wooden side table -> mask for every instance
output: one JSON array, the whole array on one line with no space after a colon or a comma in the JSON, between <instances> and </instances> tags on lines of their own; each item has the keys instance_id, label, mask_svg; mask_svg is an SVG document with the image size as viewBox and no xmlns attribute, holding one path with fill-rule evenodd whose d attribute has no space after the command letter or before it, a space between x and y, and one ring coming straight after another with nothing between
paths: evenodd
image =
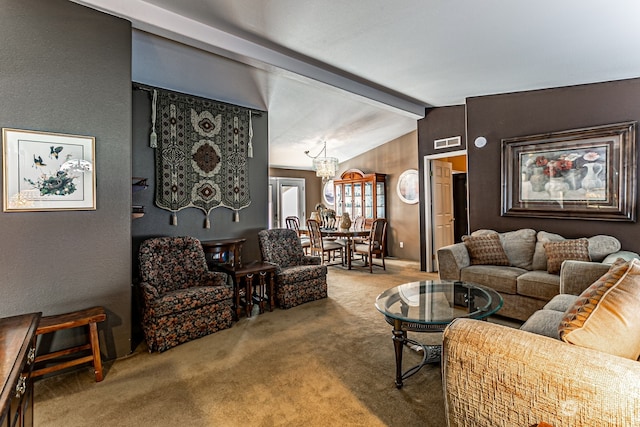
<instances>
[{"instance_id":1,"label":"wooden side table","mask_svg":"<svg viewBox=\"0 0 640 427\"><path fill-rule=\"evenodd\" d=\"M241 254L243 245L246 239L242 238L232 238L228 239L219 239L215 240L201 241L201 244L210 269L214 268L219 265L228 265L232 267L242 266L242 261Z\"/></svg>"},{"instance_id":2,"label":"wooden side table","mask_svg":"<svg viewBox=\"0 0 640 427\"><path fill-rule=\"evenodd\" d=\"M233 282L234 294L234 304L237 318L239 318L241 313L241 301L242 291L244 291L245 301L246 316L250 318L253 307L254 281L257 275L258 283L255 289L259 303L259 314L264 312L266 297L265 298L266 287L269 286L268 293L269 311L272 311L275 304L274 289L276 265L270 263L258 261L254 261L250 263L242 266L231 266L227 264L219 264L218 269L225 272L231 276Z\"/></svg>"}]
</instances>

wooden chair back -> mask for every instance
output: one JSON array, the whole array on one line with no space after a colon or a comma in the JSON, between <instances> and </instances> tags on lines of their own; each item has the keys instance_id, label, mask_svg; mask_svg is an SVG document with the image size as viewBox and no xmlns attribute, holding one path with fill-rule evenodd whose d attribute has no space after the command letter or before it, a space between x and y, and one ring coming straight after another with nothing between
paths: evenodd
<instances>
[{"instance_id":1,"label":"wooden chair back","mask_svg":"<svg viewBox=\"0 0 640 427\"><path fill-rule=\"evenodd\" d=\"M295 230L298 234L299 233L300 223L300 219L296 216L289 216L285 218L286 228Z\"/></svg>"}]
</instances>

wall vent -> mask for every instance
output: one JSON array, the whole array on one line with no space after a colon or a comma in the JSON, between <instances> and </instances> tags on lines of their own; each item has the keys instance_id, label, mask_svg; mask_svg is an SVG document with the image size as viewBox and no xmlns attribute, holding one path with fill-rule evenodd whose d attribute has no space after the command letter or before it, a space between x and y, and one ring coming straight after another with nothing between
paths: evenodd
<instances>
[{"instance_id":1,"label":"wall vent","mask_svg":"<svg viewBox=\"0 0 640 427\"><path fill-rule=\"evenodd\" d=\"M452 137L441 139L435 140L434 143L434 149L442 149L461 145L461 136L455 136L457 137Z\"/></svg>"}]
</instances>

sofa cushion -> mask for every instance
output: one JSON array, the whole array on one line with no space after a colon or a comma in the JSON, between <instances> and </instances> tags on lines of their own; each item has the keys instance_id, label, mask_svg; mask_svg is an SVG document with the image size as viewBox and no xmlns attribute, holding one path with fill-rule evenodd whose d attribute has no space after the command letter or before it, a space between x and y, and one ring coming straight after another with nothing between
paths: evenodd
<instances>
[{"instance_id":1,"label":"sofa cushion","mask_svg":"<svg viewBox=\"0 0 640 427\"><path fill-rule=\"evenodd\" d=\"M547 301L549 300L559 293L560 281L560 276L543 271L528 271L517 278L517 293L521 295Z\"/></svg>"},{"instance_id":2,"label":"sofa cushion","mask_svg":"<svg viewBox=\"0 0 640 427\"><path fill-rule=\"evenodd\" d=\"M510 263L497 234L487 234L489 235L477 236L463 236L462 239L469 252L471 263L473 265L487 265L508 266Z\"/></svg>"},{"instance_id":3,"label":"sofa cushion","mask_svg":"<svg viewBox=\"0 0 640 427\"><path fill-rule=\"evenodd\" d=\"M640 255L637 253L629 251L617 251L606 256L602 261L603 264L613 264L616 260L621 259L626 260L624 261L629 261L635 258L639 258L640 260Z\"/></svg>"},{"instance_id":4,"label":"sofa cushion","mask_svg":"<svg viewBox=\"0 0 640 427\"><path fill-rule=\"evenodd\" d=\"M546 231L539 231L537 234L537 240L534 252L534 255L532 263L532 270L547 270L547 259L544 247L544 243L554 241L561 241L566 239L564 237L557 234L545 232Z\"/></svg>"},{"instance_id":5,"label":"sofa cushion","mask_svg":"<svg viewBox=\"0 0 640 427\"><path fill-rule=\"evenodd\" d=\"M559 327L559 334L562 340L569 343L636 360L640 357L640 309L640 260L635 259L625 263L612 265L608 272L586 289L565 313Z\"/></svg>"},{"instance_id":6,"label":"sofa cushion","mask_svg":"<svg viewBox=\"0 0 640 427\"><path fill-rule=\"evenodd\" d=\"M565 294L558 294L551 299L542 309L549 310L553 310L558 311L564 313L574 304L578 297L577 295Z\"/></svg>"},{"instance_id":7,"label":"sofa cushion","mask_svg":"<svg viewBox=\"0 0 640 427\"><path fill-rule=\"evenodd\" d=\"M522 229L508 232L500 233L493 230L481 229L472 233L471 236L475 236L491 234L497 234L500 238L501 243L508 258L511 266L519 267L524 269L531 270L536 241L536 231L532 229Z\"/></svg>"},{"instance_id":8,"label":"sofa cushion","mask_svg":"<svg viewBox=\"0 0 640 427\"><path fill-rule=\"evenodd\" d=\"M512 294L516 294L517 284L517 277L528 271L517 267L503 266L479 265L474 265L463 268L461 272L461 280L469 282L476 283L490 287L500 293Z\"/></svg>"},{"instance_id":9,"label":"sofa cushion","mask_svg":"<svg viewBox=\"0 0 640 427\"><path fill-rule=\"evenodd\" d=\"M613 236L603 235L597 235L588 238L589 246L589 254L592 261L599 262L603 261L605 257L621 249L621 244L619 240Z\"/></svg>"},{"instance_id":10,"label":"sofa cushion","mask_svg":"<svg viewBox=\"0 0 640 427\"><path fill-rule=\"evenodd\" d=\"M588 247L589 243L585 237L581 239L575 239L552 242L546 242L544 245L545 251L547 258L547 271L552 274L559 274L562 262L566 260L590 261L589 251Z\"/></svg>"},{"instance_id":11,"label":"sofa cushion","mask_svg":"<svg viewBox=\"0 0 640 427\"><path fill-rule=\"evenodd\" d=\"M559 334L558 327L563 317L564 313L559 311L543 309L537 311L530 316L527 320L520 328L522 330L549 337L559 339Z\"/></svg>"}]
</instances>

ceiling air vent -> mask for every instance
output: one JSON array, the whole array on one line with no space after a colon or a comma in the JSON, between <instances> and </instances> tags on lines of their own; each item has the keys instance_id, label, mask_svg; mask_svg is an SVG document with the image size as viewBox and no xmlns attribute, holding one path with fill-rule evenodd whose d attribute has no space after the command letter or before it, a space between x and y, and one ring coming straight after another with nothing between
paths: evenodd
<instances>
[{"instance_id":1,"label":"ceiling air vent","mask_svg":"<svg viewBox=\"0 0 640 427\"><path fill-rule=\"evenodd\" d=\"M442 149L461 145L461 139L460 135L455 137L451 137L442 139L435 140L434 143L434 148L437 149Z\"/></svg>"}]
</instances>

